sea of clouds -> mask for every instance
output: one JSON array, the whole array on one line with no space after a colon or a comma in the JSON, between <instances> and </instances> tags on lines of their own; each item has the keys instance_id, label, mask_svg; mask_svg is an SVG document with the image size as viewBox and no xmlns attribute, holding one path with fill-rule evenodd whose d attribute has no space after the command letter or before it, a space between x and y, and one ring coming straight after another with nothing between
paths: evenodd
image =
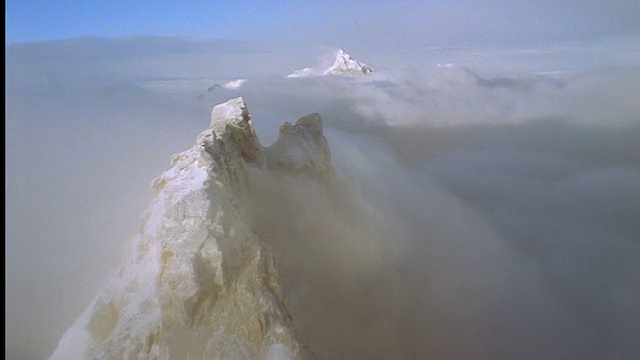
<instances>
[{"instance_id":1,"label":"sea of clouds","mask_svg":"<svg viewBox=\"0 0 640 360\"><path fill-rule=\"evenodd\" d=\"M297 309L304 339L318 357L335 358L335 354L374 357L511 359L570 358L631 358L640 351L640 144L640 44L629 42L516 50L435 48L411 55L375 54L375 48L353 56L377 70L369 77L285 78L296 69L313 65L317 55L324 59L326 49L278 46L263 42L200 41L172 38L137 37L117 39L84 38L7 46L6 61L6 302L6 356L15 359L45 358L117 266L150 198L149 182L170 165L170 156L191 146L197 134L208 126L211 106L237 96L245 98L263 146L276 140L279 125L315 111L322 115L337 174L352 192L333 203L311 189L265 184L266 191L250 205L279 214L269 220L277 233L269 239L279 252L291 293L309 302ZM370 267L375 252L364 251L374 243L392 255L382 266ZM224 89L213 84L247 78L239 89ZM350 208L356 204L366 204L366 216ZM304 225L290 225L295 217L306 219Z\"/></svg>"}]
</instances>

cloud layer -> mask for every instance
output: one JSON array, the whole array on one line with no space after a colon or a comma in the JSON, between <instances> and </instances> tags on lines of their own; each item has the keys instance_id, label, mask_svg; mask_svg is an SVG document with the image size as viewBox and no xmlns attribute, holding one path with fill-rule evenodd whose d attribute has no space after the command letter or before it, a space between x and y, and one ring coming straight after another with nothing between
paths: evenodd
<instances>
[{"instance_id":1,"label":"cloud layer","mask_svg":"<svg viewBox=\"0 0 640 360\"><path fill-rule=\"evenodd\" d=\"M289 79L284 77L294 69L315 64L305 51L261 43L194 42L180 39L87 39L10 46L7 50L7 185L7 357L40 358L48 356L63 333L118 264L128 237L135 231L150 194L149 181L169 165L169 156L190 146L198 133L208 125L211 106L235 96L245 97L263 145L274 141L281 123L315 111L323 115L336 169L350 190L336 201L307 189L288 192L279 183L265 184L274 195L290 196L274 220L286 240L280 244L312 257L301 264L283 254L283 268L298 269L317 281L307 289L310 308L303 310L308 339L321 356L345 351L344 340L360 345L352 351L378 349L377 355L452 358L629 358L637 351L640 239L635 219L640 212L640 101L640 62L637 43L614 44L607 53L599 46L511 51L468 49L436 49L389 63L390 53L380 53L376 63L352 53L378 70L369 77ZM394 256L372 273L365 271L375 256L362 250L370 244L380 244ZM307 205L307 223L299 229L286 222L297 215L300 204ZM209 88L219 82L248 78L239 89ZM348 195L368 205L371 213L358 213L349 206ZM398 336L385 347L383 342L367 348L367 341L384 338L390 328ZM302 291L295 277L291 278L291 292ZM377 229L349 224L370 224L378 215ZM257 205L262 208L275 205L267 198ZM345 216L319 216L329 210ZM362 332L370 324L379 332Z\"/></svg>"}]
</instances>

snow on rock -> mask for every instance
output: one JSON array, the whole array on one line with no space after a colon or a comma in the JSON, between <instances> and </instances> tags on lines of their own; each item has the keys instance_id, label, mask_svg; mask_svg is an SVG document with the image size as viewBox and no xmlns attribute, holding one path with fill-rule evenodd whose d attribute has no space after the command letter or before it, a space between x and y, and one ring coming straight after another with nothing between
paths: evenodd
<instances>
[{"instance_id":1,"label":"snow on rock","mask_svg":"<svg viewBox=\"0 0 640 360\"><path fill-rule=\"evenodd\" d=\"M250 115L242 98L236 98L212 108L210 128L198 135L194 147L172 157L172 167L152 182L154 197L145 217L139 234L134 237L125 262L114 278L89 306L62 338L50 359L291 359L304 357L293 331L281 295L272 252L249 227L237 198L251 192L252 172L278 171L296 175L333 176L333 170L320 116L313 114L303 117L294 125L287 123L282 126L279 140L269 148L262 147L254 131Z\"/></svg>"},{"instance_id":2,"label":"snow on rock","mask_svg":"<svg viewBox=\"0 0 640 360\"><path fill-rule=\"evenodd\" d=\"M367 65L357 60L355 60L348 54L342 50L339 50L336 55L336 58L334 63L330 68L326 70L324 74L339 75L346 74L357 75L361 75L370 73L374 70Z\"/></svg>"},{"instance_id":3,"label":"snow on rock","mask_svg":"<svg viewBox=\"0 0 640 360\"><path fill-rule=\"evenodd\" d=\"M300 77L312 76L317 75L321 75L322 73L316 69L308 67L302 69L300 69L289 75L287 77L291 78Z\"/></svg>"},{"instance_id":4,"label":"snow on rock","mask_svg":"<svg viewBox=\"0 0 640 360\"><path fill-rule=\"evenodd\" d=\"M359 61L354 59L348 54L341 49L336 52L334 63L330 67L325 69L311 68L306 68L296 71L287 77L302 77L311 76L334 75L365 75L373 72L373 69L369 66Z\"/></svg>"},{"instance_id":5,"label":"snow on rock","mask_svg":"<svg viewBox=\"0 0 640 360\"><path fill-rule=\"evenodd\" d=\"M247 82L247 79L236 79L238 80L234 80L223 83L221 86L227 89L237 89L239 88Z\"/></svg>"},{"instance_id":6,"label":"snow on rock","mask_svg":"<svg viewBox=\"0 0 640 360\"><path fill-rule=\"evenodd\" d=\"M246 79L236 79L238 80L225 81L227 82L220 83L216 83L212 86L208 88L208 91L212 91L216 89L217 88L221 88L225 89L236 90L243 86L248 80Z\"/></svg>"}]
</instances>

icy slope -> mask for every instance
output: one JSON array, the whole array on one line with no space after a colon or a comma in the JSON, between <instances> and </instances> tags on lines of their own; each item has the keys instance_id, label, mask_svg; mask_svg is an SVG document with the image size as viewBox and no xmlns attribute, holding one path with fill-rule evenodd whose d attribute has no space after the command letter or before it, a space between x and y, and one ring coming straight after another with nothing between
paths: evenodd
<instances>
[{"instance_id":1,"label":"icy slope","mask_svg":"<svg viewBox=\"0 0 640 360\"><path fill-rule=\"evenodd\" d=\"M282 300L272 251L257 239L239 205L239 199L248 194L257 176L250 175L266 171L275 171L298 177L308 175L320 179L333 177L333 169L320 117L316 114L305 116L294 125L287 123L281 127L280 139L270 148L263 148L255 134L249 114L242 98L236 98L213 108L210 128L201 133L192 148L173 157L172 167L153 181L154 198L149 208L140 232L134 240L126 262L104 291L95 299L63 337L50 359L291 359L304 357L291 328L291 320Z\"/></svg>"}]
</instances>

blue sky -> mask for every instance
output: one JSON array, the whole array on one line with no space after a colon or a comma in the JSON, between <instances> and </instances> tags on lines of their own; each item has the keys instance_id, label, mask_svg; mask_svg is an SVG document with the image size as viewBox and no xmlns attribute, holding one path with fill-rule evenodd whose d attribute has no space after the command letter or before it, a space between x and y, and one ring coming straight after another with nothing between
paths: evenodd
<instances>
[{"instance_id":1,"label":"blue sky","mask_svg":"<svg viewBox=\"0 0 640 360\"><path fill-rule=\"evenodd\" d=\"M38 0L22 1L6 1L6 38L9 43L17 42L59 39L82 36L102 36L106 37L140 35L159 35L225 38L248 38L261 35L285 21L285 3L268 5L262 1L192 1L186 2L164 1L124 1L120 0L106 1L89 1L83 2L64 0L55 2Z\"/></svg>"},{"instance_id":2,"label":"blue sky","mask_svg":"<svg viewBox=\"0 0 640 360\"><path fill-rule=\"evenodd\" d=\"M375 39L390 44L404 44L408 46L479 45L504 46L556 43L616 38L638 38L640 34L640 2L633 0L606 1L602 0L532 1L472 0L468 1L448 0L420 1L288 1L191 1L187 2L165 1L79 1L8 0L6 4L6 41L10 43L59 39L83 36L113 37L139 35L178 36L202 38L250 39L293 41L313 41L317 43L333 43L335 38Z\"/></svg>"}]
</instances>

